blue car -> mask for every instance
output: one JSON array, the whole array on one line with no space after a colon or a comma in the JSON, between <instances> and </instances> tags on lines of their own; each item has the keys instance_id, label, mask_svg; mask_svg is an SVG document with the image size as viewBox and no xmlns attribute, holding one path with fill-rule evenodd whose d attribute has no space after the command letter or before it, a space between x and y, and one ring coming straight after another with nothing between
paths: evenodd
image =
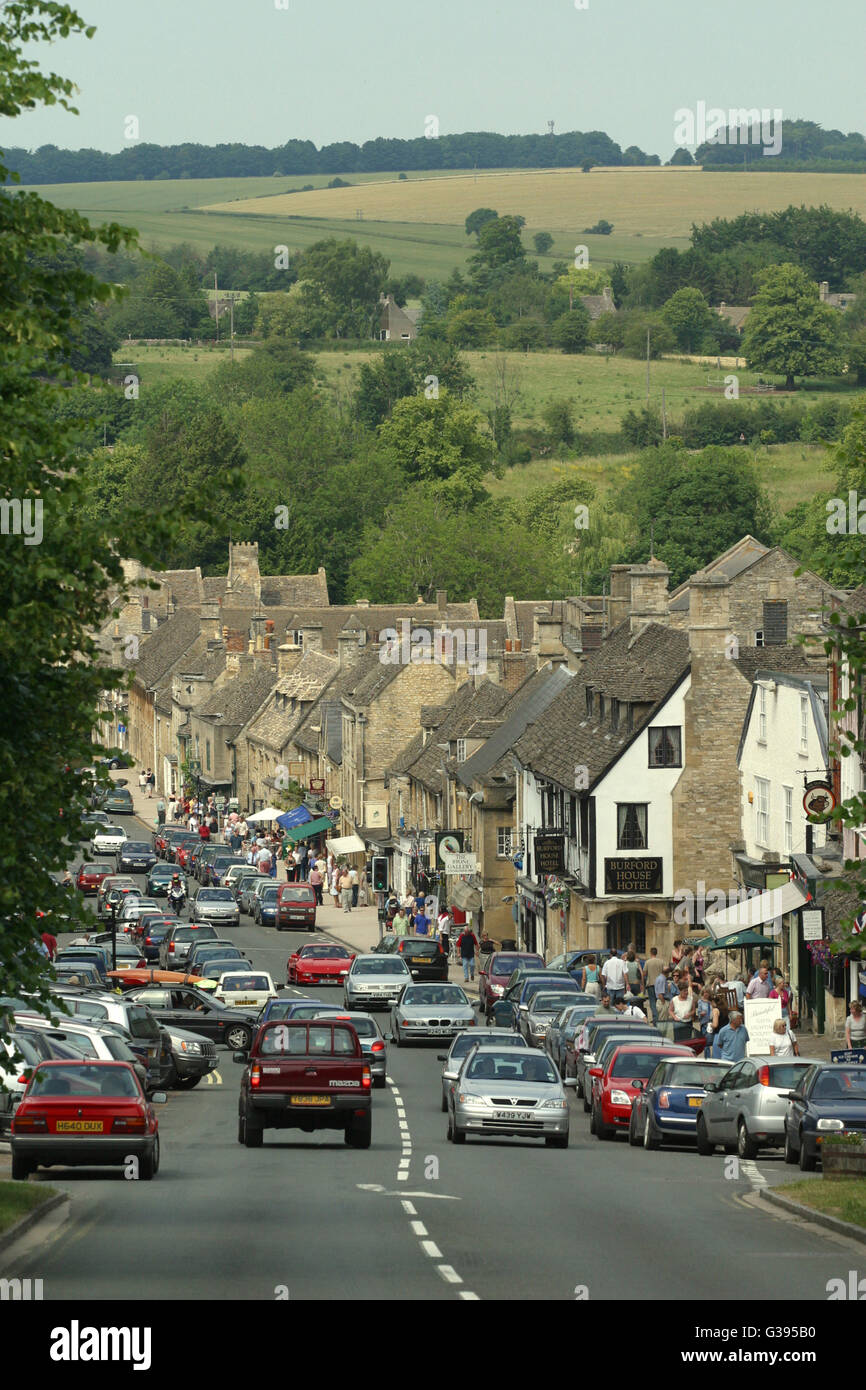
<instances>
[{"instance_id":1,"label":"blue car","mask_svg":"<svg viewBox=\"0 0 866 1390\"><path fill-rule=\"evenodd\" d=\"M268 1001L259 1014L256 1021L259 1027L266 1023L276 1020L290 1020L294 1018L312 1018L324 1013L337 1012L344 1014L348 1011L341 1005L311 998L282 996Z\"/></svg>"},{"instance_id":2,"label":"blue car","mask_svg":"<svg viewBox=\"0 0 866 1390\"><path fill-rule=\"evenodd\" d=\"M254 920L264 926L276 926L277 901L279 892L279 885L275 883L272 887L266 888L254 901Z\"/></svg>"},{"instance_id":3,"label":"blue car","mask_svg":"<svg viewBox=\"0 0 866 1390\"><path fill-rule=\"evenodd\" d=\"M658 1149L666 1139L681 1144L696 1145L697 1118L706 1092L705 1087L708 1082L718 1081L733 1064L727 1061L698 1058L670 1057L661 1060L647 1081L639 1090L633 1103L629 1129L629 1143L633 1146L643 1145L646 1149Z\"/></svg>"},{"instance_id":4,"label":"blue car","mask_svg":"<svg viewBox=\"0 0 866 1390\"><path fill-rule=\"evenodd\" d=\"M813 1171L821 1157L821 1145L826 1137L852 1135L861 1139L866 1131L866 1066L827 1062L810 1067L796 1085L796 1089L782 1093L782 1098L788 1100L784 1133L784 1158L787 1164L799 1163L801 1171Z\"/></svg>"}]
</instances>

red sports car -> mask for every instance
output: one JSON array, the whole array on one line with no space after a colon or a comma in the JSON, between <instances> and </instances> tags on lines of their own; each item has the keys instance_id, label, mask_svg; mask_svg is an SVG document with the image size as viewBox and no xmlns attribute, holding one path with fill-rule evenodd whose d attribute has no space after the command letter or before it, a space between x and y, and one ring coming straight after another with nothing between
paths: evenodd
<instances>
[{"instance_id":1,"label":"red sports car","mask_svg":"<svg viewBox=\"0 0 866 1390\"><path fill-rule=\"evenodd\" d=\"M287 963L287 984L343 984L356 954L345 947L334 943L317 942L303 945L290 956Z\"/></svg>"},{"instance_id":2,"label":"red sports car","mask_svg":"<svg viewBox=\"0 0 866 1390\"><path fill-rule=\"evenodd\" d=\"M649 1045L645 1042L635 1042L615 1047L604 1066L589 1067L588 1074L592 1087L590 1130L601 1140L612 1139L619 1129L627 1133L631 1117L632 1103L638 1092L637 1081L647 1081L661 1058L693 1055L692 1050L680 1044Z\"/></svg>"},{"instance_id":3,"label":"red sports car","mask_svg":"<svg viewBox=\"0 0 866 1390\"><path fill-rule=\"evenodd\" d=\"M34 1070L11 1125L12 1179L23 1180L41 1164L61 1166L123 1166L133 1176L150 1181L159 1167L158 1121L130 1063L83 1059L79 1062L52 1060L41 1062ZM160 1093L153 1098L155 1103L163 1103L166 1097Z\"/></svg>"}]
</instances>

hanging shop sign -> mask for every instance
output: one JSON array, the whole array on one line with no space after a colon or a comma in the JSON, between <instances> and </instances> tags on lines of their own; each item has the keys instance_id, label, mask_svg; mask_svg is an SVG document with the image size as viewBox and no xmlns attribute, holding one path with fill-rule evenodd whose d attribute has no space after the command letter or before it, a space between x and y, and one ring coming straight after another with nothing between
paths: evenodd
<instances>
[{"instance_id":1,"label":"hanging shop sign","mask_svg":"<svg viewBox=\"0 0 866 1390\"><path fill-rule=\"evenodd\" d=\"M803 808L807 815L818 816L825 816L836 807L836 799L832 786L822 781L814 781L806 784L805 792L803 798Z\"/></svg>"},{"instance_id":2,"label":"hanging shop sign","mask_svg":"<svg viewBox=\"0 0 866 1390\"><path fill-rule=\"evenodd\" d=\"M662 893L663 889L663 862L661 857L646 857L642 858L605 858L605 892L612 895Z\"/></svg>"}]
</instances>

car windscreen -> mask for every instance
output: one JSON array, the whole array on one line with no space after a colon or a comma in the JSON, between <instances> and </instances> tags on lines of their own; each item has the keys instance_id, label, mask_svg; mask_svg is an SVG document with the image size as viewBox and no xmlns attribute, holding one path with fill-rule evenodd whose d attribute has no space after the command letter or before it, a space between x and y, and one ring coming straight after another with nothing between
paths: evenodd
<instances>
[{"instance_id":1,"label":"car windscreen","mask_svg":"<svg viewBox=\"0 0 866 1390\"><path fill-rule=\"evenodd\" d=\"M853 1068L836 1065L822 1073L817 1077L811 1093L813 1100L866 1100L866 1068Z\"/></svg>"},{"instance_id":2,"label":"car windscreen","mask_svg":"<svg viewBox=\"0 0 866 1390\"><path fill-rule=\"evenodd\" d=\"M145 1006L131 1006L128 1011L129 1029L131 1036L140 1039L158 1039L160 1035L156 1021Z\"/></svg>"},{"instance_id":3,"label":"car windscreen","mask_svg":"<svg viewBox=\"0 0 866 1390\"><path fill-rule=\"evenodd\" d=\"M401 1006L462 1006L467 1004L467 1000L462 990L456 986L440 985L442 986L431 985L427 986L418 986L407 988L402 997Z\"/></svg>"},{"instance_id":4,"label":"car windscreen","mask_svg":"<svg viewBox=\"0 0 866 1390\"><path fill-rule=\"evenodd\" d=\"M558 1077L549 1061L545 1058L538 1055L529 1055L524 1058L492 1055L482 1050L469 1064L467 1074L469 1080L487 1080L497 1082L530 1082L554 1084L558 1081Z\"/></svg>"},{"instance_id":5,"label":"car windscreen","mask_svg":"<svg viewBox=\"0 0 866 1390\"><path fill-rule=\"evenodd\" d=\"M354 975L379 975L406 976L408 972L403 961L399 959L380 958L382 959L357 962L350 972Z\"/></svg>"},{"instance_id":6,"label":"car windscreen","mask_svg":"<svg viewBox=\"0 0 866 1390\"><path fill-rule=\"evenodd\" d=\"M234 975L223 979L221 985L223 992L266 991L271 988L266 975Z\"/></svg>"},{"instance_id":7,"label":"car windscreen","mask_svg":"<svg viewBox=\"0 0 866 1390\"><path fill-rule=\"evenodd\" d=\"M611 1077L645 1079L651 1075L658 1063L658 1054L644 1053L619 1053L614 1059L611 1071Z\"/></svg>"},{"instance_id":8,"label":"car windscreen","mask_svg":"<svg viewBox=\"0 0 866 1390\"><path fill-rule=\"evenodd\" d=\"M677 1064L666 1069L665 1084L675 1087L682 1086L690 1087L697 1086L703 1086L710 1082L719 1082L726 1068L706 1064L699 1062L690 1062L683 1065Z\"/></svg>"},{"instance_id":9,"label":"car windscreen","mask_svg":"<svg viewBox=\"0 0 866 1390\"><path fill-rule=\"evenodd\" d=\"M140 1090L133 1074L124 1067L118 1067L112 1064L88 1063L66 1064L39 1067L33 1075L29 1090L30 1096L38 1099L69 1096L94 1098L113 1097L128 1099L140 1099Z\"/></svg>"},{"instance_id":10,"label":"car windscreen","mask_svg":"<svg viewBox=\"0 0 866 1390\"><path fill-rule=\"evenodd\" d=\"M345 947L324 945L322 946L304 946L299 953L302 960L312 959L345 959L351 954Z\"/></svg>"},{"instance_id":11,"label":"car windscreen","mask_svg":"<svg viewBox=\"0 0 866 1390\"><path fill-rule=\"evenodd\" d=\"M224 888L204 888L200 890L196 902L224 902L234 904L234 900L229 890Z\"/></svg>"},{"instance_id":12,"label":"car windscreen","mask_svg":"<svg viewBox=\"0 0 866 1390\"><path fill-rule=\"evenodd\" d=\"M284 885L282 888L282 895L280 901L284 903L314 904L316 900L314 890L307 886L302 886Z\"/></svg>"},{"instance_id":13,"label":"car windscreen","mask_svg":"<svg viewBox=\"0 0 866 1390\"><path fill-rule=\"evenodd\" d=\"M518 955L496 953L492 958L488 968L489 974L499 976L510 975L521 966L543 968L544 962L540 956L522 957Z\"/></svg>"},{"instance_id":14,"label":"car windscreen","mask_svg":"<svg viewBox=\"0 0 866 1390\"><path fill-rule=\"evenodd\" d=\"M132 854L149 854L153 852L151 845L145 842L127 841L124 850L124 855L128 856Z\"/></svg>"}]
</instances>

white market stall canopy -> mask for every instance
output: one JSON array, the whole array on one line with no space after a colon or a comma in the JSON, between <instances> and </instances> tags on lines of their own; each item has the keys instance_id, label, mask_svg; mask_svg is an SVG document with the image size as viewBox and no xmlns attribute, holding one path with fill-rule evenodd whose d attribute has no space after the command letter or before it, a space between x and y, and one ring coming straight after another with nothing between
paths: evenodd
<instances>
[{"instance_id":1,"label":"white market stall canopy","mask_svg":"<svg viewBox=\"0 0 866 1390\"><path fill-rule=\"evenodd\" d=\"M246 817L247 823L264 822L272 822L285 813L284 811L273 807L269 807Z\"/></svg>"},{"instance_id":2,"label":"white market stall canopy","mask_svg":"<svg viewBox=\"0 0 866 1390\"><path fill-rule=\"evenodd\" d=\"M357 835L346 836L334 838L326 841L326 847L329 852L336 856L355 853L365 853L365 842Z\"/></svg>"},{"instance_id":3,"label":"white market stall canopy","mask_svg":"<svg viewBox=\"0 0 866 1390\"><path fill-rule=\"evenodd\" d=\"M742 930L759 926L803 907L808 901L807 896L793 880L779 887L760 893L720 910L707 912L704 924L709 933L716 938L727 936Z\"/></svg>"}]
</instances>

